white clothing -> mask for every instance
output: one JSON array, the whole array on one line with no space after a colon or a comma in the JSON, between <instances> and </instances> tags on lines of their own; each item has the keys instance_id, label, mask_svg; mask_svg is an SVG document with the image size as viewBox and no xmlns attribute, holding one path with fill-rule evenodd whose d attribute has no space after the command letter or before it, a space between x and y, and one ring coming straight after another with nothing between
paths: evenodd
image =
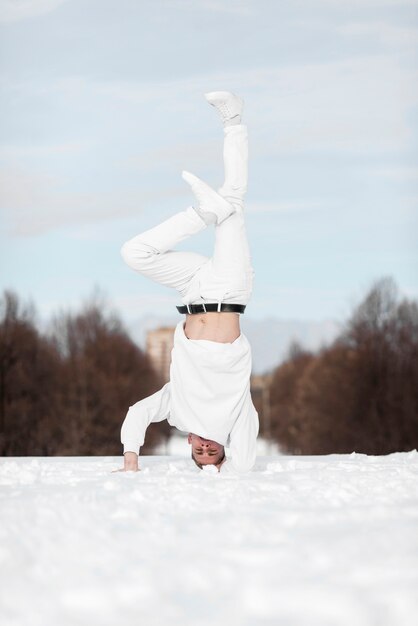
<instances>
[{"instance_id":1,"label":"white clothing","mask_svg":"<svg viewBox=\"0 0 418 626\"><path fill-rule=\"evenodd\" d=\"M161 390L130 407L121 430L121 438L125 451L138 452L143 443L146 429L149 424L167 419L170 424L184 431L193 433L224 445L229 443L233 467L240 471L250 470L255 461L255 448L258 431L258 416L250 396L251 350L247 338L242 334L232 343L221 343L205 340L190 340L184 335L183 321L176 326L169 381ZM196 253L171 250L176 244L208 227L192 206L178 213L151 229L138 235L124 244L121 251L124 260L131 268L159 283L177 289L184 304L221 302L247 304L251 296L254 271L252 267L244 220L243 201L247 186L248 140L246 126L240 124L224 128L224 150L225 182L218 192L234 206L236 211L215 227L215 246L212 259Z\"/></svg>"},{"instance_id":2,"label":"white clothing","mask_svg":"<svg viewBox=\"0 0 418 626\"><path fill-rule=\"evenodd\" d=\"M169 382L160 391L130 407L121 429L121 439L124 446L124 452L131 451L139 454L139 448L143 443L146 429L150 423L167 419L170 424L182 431L190 432L230 447L230 461L234 469L241 471L249 471L254 464L256 456L256 441L259 425L257 412L252 402L250 391L251 359L251 349L247 338L242 333L233 343L223 343L205 340L192 340L187 338L184 331L184 321L177 323L175 331Z\"/></svg>"},{"instance_id":3,"label":"white clothing","mask_svg":"<svg viewBox=\"0 0 418 626\"><path fill-rule=\"evenodd\" d=\"M254 275L246 233L243 209L243 200L247 187L248 139L246 125L235 125L224 128L224 150L225 182L218 192L234 206L237 210L220 224L215 226L215 244L212 258L193 252L171 250L175 245L206 228L206 224L192 207L177 213L160 224L134 237L122 246L121 253L126 263L133 269L159 283L178 290L183 304L223 302L241 304L247 304L251 296Z\"/></svg>"}]
</instances>

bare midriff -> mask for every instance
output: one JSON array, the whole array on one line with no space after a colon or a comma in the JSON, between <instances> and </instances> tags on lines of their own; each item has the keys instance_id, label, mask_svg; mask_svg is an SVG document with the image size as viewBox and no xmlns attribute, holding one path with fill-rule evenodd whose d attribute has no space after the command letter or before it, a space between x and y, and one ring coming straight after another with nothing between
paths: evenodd
<instances>
[{"instance_id":1,"label":"bare midriff","mask_svg":"<svg viewBox=\"0 0 418 626\"><path fill-rule=\"evenodd\" d=\"M222 343L232 343L241 335L240 326L239 313L227 312L209 312L200 314L186 315L186 319L184 327L185 336L189 339L198 340L202 339Z\"/></svg>"}]
</instances>

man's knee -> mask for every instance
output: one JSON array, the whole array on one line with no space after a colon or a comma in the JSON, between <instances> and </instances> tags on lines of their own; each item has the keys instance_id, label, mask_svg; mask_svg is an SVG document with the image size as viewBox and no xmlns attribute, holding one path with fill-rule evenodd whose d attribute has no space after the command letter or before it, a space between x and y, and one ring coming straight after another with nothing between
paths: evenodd
<instances>
[{"instance_id":1,"label":"man's knee","mask_svg":"<svg viewBox=\"0 0 418 626\"><path fill-rule=\"evenodd\" d=\"M124 243L120 251L122 257L126 264L134 269L138 270L149 265L149 261L157 254L160 253L155 248L135 238Z\"/></svg>"}]
</instances>

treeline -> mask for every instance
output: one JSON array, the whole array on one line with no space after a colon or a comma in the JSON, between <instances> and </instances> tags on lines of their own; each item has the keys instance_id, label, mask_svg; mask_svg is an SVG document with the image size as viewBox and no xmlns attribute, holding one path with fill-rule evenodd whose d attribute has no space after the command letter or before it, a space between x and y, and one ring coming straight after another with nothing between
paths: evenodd
<instances>
[{"instance_id":1,"label":"treeline","mask_svg":"<svg viewBox=\"0 0 418 626\"><path fill-rule=\"evenodd\" d=\"M147 356L129 337L118 317L107 312L103 303L93 300L78 313L61 313L54 318L47 332L38 329L34 307L23 304L15 293L5 292L0 301L0 455L121 455L120 427L129 406L159 389L163 383L154 371ZM339 337L329 346L314 354L293 343L288 358L270 374L267 392L255 401L260 414L261 434L278 442L282 450L294 454L362 453L381 454L418 448L418 307L416 302L399 298L396 286L390 278L376 283L349 319ZM142 452L149 453L170 436L171 427L165 422L150 425Z\"/></svg>"},{"instance_id":2,"label":"treeline","mask_svg":"<svg viewBox=\"0 0 418 626\"><path fill-rule=\"evenodd\" d=\"M405 299L399 300L396 285L391 279L386 278L377 282L354 312L338 338L329 346L314 355L297 345L292 346L288 359L273 372L270 385L270 419L262 421L262 432L277 441L283 450L295 454L362 453L377 455L418 448L418 303Z\"/></svg>"},{"instance_id":3,"label":"treeline","mask_svg":"<svg viewBox=\"0 0 418 626\"><path fill-rule=\"evenodd\" d=\"M32 306L23 305L15 293L5 292L0 302L0 454L4 456L49 455L121 455L120 428L129 406L159 389L161 383L147 356L129 337L116 315L104 312L104 304L93 301L76 314L62 313L55 317L48 332L42 334L36 327L36 314ZM169 436L170 427L164 422L149 427L142 453L148 453Z\"/></svg>"}]
</instances>

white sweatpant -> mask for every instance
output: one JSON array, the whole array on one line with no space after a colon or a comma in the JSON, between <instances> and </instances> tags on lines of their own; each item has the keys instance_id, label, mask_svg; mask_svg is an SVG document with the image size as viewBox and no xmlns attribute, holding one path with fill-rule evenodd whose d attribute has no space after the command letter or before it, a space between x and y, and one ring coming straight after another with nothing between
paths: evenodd
<instances>
[{"instance_id":1,"label":"white sweatpant","mask_svg":"<svg viewBox=\"0 0 418 626\"><path fill-rule=\"evenodd\" d=\"M215 226L215 244L212 258L192 252L171 250L174 246L186 238L203 230L207 226L191 206L185 210L177 213L157 226L144 232L129 240L122 246L121 253L126 263L134 270L163 285L176 289L180 294L183 304L223 302L241 304L247 304L251 296L254 272L252 265L244 221L243 200L247 189L248 147L247 128L243 125L235 125L224 128L224 148L223 152L225 173L224 184L217 192L236 207L236 211L220 224Z\"/></svg>"}]
</instances>

